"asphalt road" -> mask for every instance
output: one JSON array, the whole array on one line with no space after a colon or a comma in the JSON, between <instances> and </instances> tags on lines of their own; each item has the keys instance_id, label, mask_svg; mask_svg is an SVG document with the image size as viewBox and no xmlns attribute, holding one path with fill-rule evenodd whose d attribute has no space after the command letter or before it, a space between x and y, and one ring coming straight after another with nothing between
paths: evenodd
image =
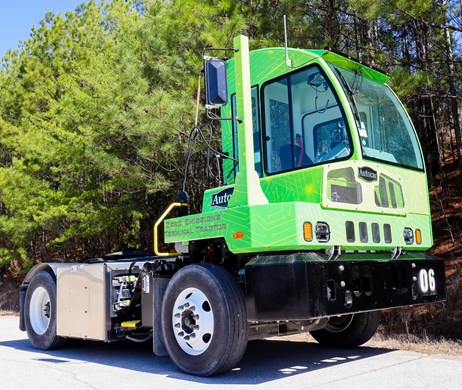
<instances>
[{"instance_id":1,"label":"asphalt road","mask_svg":"<svg viewBox=\"0 0 462 390\"><path fill-rule=\"evenodd\" d=\"M314 343L267 340L250 342L245 355L239 366L225 375L209 378L199 378L183 373L166 357L156 357L151 351L151 345L127 342L111 343L90 342L78 347L46 352L34 350L28 342L26 333L18 330L18 316L2 316L0 320L0 389L5 390L99 389L104 390L121 389L166 389L170 390L201 389L300 389L372 390L381 389L393 390L404 389L460 389L462 385L462 357L427 355L414 352L363 347L346 350L323 348Z\"/></svg>"}]
</instances>

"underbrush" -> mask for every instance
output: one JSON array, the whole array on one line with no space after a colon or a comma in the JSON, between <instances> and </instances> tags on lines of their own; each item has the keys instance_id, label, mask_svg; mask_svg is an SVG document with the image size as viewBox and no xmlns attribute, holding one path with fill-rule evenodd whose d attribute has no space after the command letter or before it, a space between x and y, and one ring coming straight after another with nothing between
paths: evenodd
<instances>
[{"instance_id":1,"label":"underbrush","mask_svg":"<svg viewBox=\"0 0 462 390\"><path fill-rule=\"evenodd\" d=\"M17 283L13 281L9 280L0 280L0 314L9 313L19 313L19 288Z\"/></svg>"}]
</instances>

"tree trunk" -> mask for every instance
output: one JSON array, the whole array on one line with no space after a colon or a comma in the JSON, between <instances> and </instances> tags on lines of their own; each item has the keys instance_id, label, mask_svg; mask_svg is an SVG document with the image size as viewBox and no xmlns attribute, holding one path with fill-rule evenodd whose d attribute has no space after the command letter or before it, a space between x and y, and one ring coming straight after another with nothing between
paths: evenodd
<instances>
[{"instance_id":1,"label":"tree trunk","mask_svg":"<svg viewBox=\"0 0 462 390\"><path fill-rule=\"evenodd\" d=\"M435 138L437 150L437 166L439 171L440 177L440 184L443 191L446 191L446 181L443 163L444 163L444 151L443 146L440 140L439 132L435 115L435 110L432 95L432 93L430 93L429 101L430 115L429 117L430 127L435 135Z\"/></svg>"},{"instance_id":2,"label":"tree trunk","mask_svg":"<svg viewBox=\"0 0 462 390\"><path fill-rule=\"evenodd\" d=\"M452 112L453 121L455 137L460 177L462 180L462 152L461 133L460 124L458 103L457 98L457 90L455 80L455 68L453 55L452 48L451 35L448 28L444 28L446 41L447 59L447 64L449 73L450 89L451 112Z\"/></svg>"},{"instance_id":3,"label":"tree trunk","mask_svg":"<svg viewBox=\"0 0 462 390\"><path fill-rule=\"evenodd\" d=\"M436 126L434 120L434 110L428 87L426 84L419 88L419 108L418 115L422 115L421 121L423 125L423 146L427 163L429 178L433 181L434 177L440 173L439 158L437 155L437 139ZM416 20L413 21L416 50L417 67L425 73L428 73L429 54L431 47L431 40L429 39L430 31L426 25Z\"/></svg>"}]
</instances>

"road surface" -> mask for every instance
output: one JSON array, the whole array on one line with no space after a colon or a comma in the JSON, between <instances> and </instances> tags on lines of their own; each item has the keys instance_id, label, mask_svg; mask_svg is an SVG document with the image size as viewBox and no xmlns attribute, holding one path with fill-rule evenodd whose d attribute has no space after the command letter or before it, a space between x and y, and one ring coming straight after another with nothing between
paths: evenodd
<instances>
[{"instance_id":1,"label":"road surface","mask_svg":"<svg viewBox=\"0 0 462 390\"><path fill-rule=\"evenodd\" d=\"M0 386L2 390L79 389L111 390L154 389L178 390L191 389L261 389L270 390L295 389L376 390L423 389L427 390L458 389L462 388L462 357L420 354L415 352L364 347L346 350L323 348L314 343L303 342L266 340L250 342L244 357L239 366L225 375L209 378L200 378L183 373L166 357L157 357L151 353L151 345L126 342L112 343L90 342L78 347L52 351L37 351L30 346L26 334L18 330L18 316L0 316Z\"/></svg>"}]
</instances>

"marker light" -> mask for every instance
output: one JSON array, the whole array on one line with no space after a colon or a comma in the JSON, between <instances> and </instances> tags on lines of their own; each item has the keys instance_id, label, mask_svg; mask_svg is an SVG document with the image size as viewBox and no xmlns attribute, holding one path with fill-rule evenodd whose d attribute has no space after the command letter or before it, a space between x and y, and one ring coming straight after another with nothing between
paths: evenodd
<instances>
[{"instance_id":1,"label":"marker light","mask_svg":"<svg viewBox=\"0 0 462 390\"><path fill-rule=\"evenodd\" d=\"M422 236L421 231L420 229L416 229L415 232L415 236L416 242L419 246L422 242Z\"/></svg>"},{"instance_id":2,"label":"marker light","mask_svg":"<svg viewBox=\"0 0 462 390\"><path fill-rule=\"evenodd\" d=\"M236 232L233 234L233 238L236 239L242 239L244 237L244 233L242 232Z\"/></svg>"},{"instance_id":3,"label":"marker light","mask_svg":"<svg viewBox=\"0 0 462 390\"><path fill-rule=\"evenodd\" d=\"M312 224L309 222L304 222L303 227L303 233L305 241L310 242L312 241L313 237L313 233Z\"/></svg>"}]
</instances>

